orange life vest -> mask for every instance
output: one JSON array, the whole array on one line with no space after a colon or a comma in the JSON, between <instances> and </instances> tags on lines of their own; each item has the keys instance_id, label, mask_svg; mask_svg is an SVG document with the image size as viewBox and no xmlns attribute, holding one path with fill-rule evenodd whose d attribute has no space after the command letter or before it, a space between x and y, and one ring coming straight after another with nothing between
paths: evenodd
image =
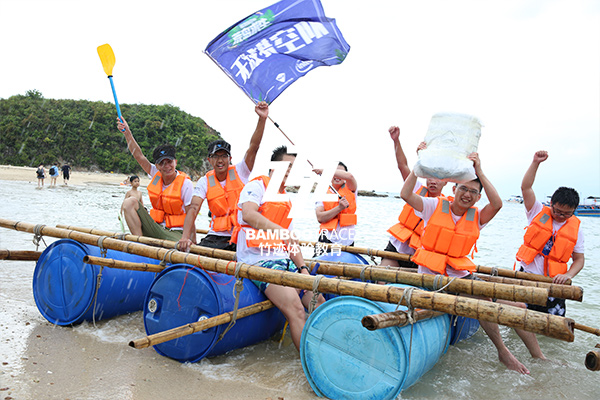
<instances>
[{"instance_id":1,"label":"orange life vest","mask_svg":"<svg viewBox=\"0 0 600 400\"><path fill-rule=\"evenodd\" d=\"M234 224L235 212L240 193L244 186L244 184L239 177L235 166L229 166L227 173L226 182L224 187L217 181L214 169L206 174L207 184L207 190L206 199L212 215L211 228L214 232L230 231Z\"/></svg>"},{"instance_id":2,"label":"orange life vest","mask_svg":"<svg viewBox=\"0 0 600 400\"><path fill-rule=\"evenodd\" d=\"M267 237L271 231L260 231L253 228L249 225L240 225L238 221L237 215L242 209L238 206L236 210L235 226L231 242L236 244L238 234L241 229L245 227L246 237L246 243L248 247L258 247L273 250L284 244L281 240ZM288 218L289 213L291 210L291 203L289 200L284 202L266 202L261 205L257 211L272 222L286 229L290 226L292 219ZM268 187L270 179L268 176L260 176L253 179L262 181L265 188ZM248 239L249 236L253 236L255 239Z\"/></svg>"},{"instance_id":3,"label":"orange life vest","mask_svg":"<svg viewBox=\"0 0 600 400\"><path fill-rule=\"evenodd\" d=\"M167 228L178 227L183 227L186 214L183 208L183 201L181 197L181 192L184 181L190 178L184 173L178 171L178 174L172 183L163 190L163 182L161 172L155 174L147 188L148 193L152 206L150 211L150 215L156 223L161 223L164 221Z\"/></svg>"},{"instance_id":4,"label":"orange life vest","mask_svg":"<svg viewBox=\"0 0 600 400\"><path fill-rule=\"evenodd\" d=\"M338 215L327 222L320 224L320 231L325 230L332 231L336 229L339 221L340 227L356 225L357 223L356 206L356 197L355 193L351 191L343 184L338 191L339 195L346 198L349 203L349 207L341 211ZM327 211L332 209L338 206L339 201L334 201L332 202L323 202L324 210ZM330 187L327 193L333 193Z\"/></svg>"},{"instance_id":5,"label":"orange life vest","mask_svg":"<svg viewBox=\"0 0 600 400\"><path fill-rule=\"evenodd\" d=\"M422 219L416 216L413 208L407 202L403 208L403 209L398 218L399 223L398 223L391 227L388 231L390 234L401 242L407 242L412 248L417 249L421 247L421 243L420 238L423 231L423 223ZM422 197L430 197L427 188L421 185L415 192Z\"/></svg>"},{"instance_id":6,"label":"orange life vest","mask_svg":"<svg viewBox=\"0 0 600 400\"><path fill-rule=\"evenodd\" d=\"M573 251L577 241L580 221L577 217L573 216L567 219L565 223L554 235L554 243L548 255L544 255L542 252L547 242L553 235L553 221L550 207L544 206L540 212L536 215L527 229L524 238L524 244L520 247L516 256L517 260L530 264L538 253L544 257L544 275L552 277L557 275L566 273L568 269L567 263L572 256Z\"/></svg>"},{"instance_id":7,"label":"orange life vest","mask_svg":"<svg viewBox=\"0 0 600 400\"><path fill-rule=\"evenodd\" d=\"M450 211L450 200L439 197L437 206L426 226L421 237L422 248L417 250L411 260L416 263L440 274L445 274L447 264L457 270L466 270L473 273L476 269L475 264L467 257L479 237L480 232L478 224L479 220L479 210L475 207L471 207L455 224Z\"/></svg>"}]
</instances>

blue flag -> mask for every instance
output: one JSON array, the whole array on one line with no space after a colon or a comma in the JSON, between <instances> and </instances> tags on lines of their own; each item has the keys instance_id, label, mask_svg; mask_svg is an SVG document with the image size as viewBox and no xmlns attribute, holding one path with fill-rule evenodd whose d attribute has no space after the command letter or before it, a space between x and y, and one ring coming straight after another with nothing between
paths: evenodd
<instances>
[{"instance_id":1,"label":"blue flag","mask_svg":"<svg viewBox=\"0 0 600 400\"><path fill-rule=\"evenodd\" d=\"M337 27L334 19L327 18L319 0L283 0L271 6L259 11L236 23L209 43L205 51L221 68L254 102L263 101L270 103L290 85L296 80L318 66L340 64L345 58L350 48Z\"/></svg>"}]
</instances>

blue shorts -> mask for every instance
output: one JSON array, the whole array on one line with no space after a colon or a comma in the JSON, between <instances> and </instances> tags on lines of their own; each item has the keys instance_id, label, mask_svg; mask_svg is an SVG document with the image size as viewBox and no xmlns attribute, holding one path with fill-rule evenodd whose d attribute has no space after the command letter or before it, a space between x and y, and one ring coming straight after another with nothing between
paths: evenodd
<instances>
[{"instance_id":1,"label":"blue shorts","mask_svg":"<svg viewBox=\"0 0 600 400\"><path fill-rule=\"evenodd\" d=\"M275 260L265 260L258 263L256 265L261 267L268 268L275 270L279 270L291 272L297 272L297 268L293 261L289 259L277 259ZM269 283L264 282L256 280L251 281L257 286L260 291L264 293L269 284Z\"/></svg>"}]
</instances>

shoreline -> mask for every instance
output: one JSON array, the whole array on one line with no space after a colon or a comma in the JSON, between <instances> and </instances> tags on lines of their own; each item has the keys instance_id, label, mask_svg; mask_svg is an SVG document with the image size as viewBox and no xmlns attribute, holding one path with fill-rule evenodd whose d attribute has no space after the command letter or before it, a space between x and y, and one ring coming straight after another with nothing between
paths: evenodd
<instances>
[{"instance_id":1,"label":"shoreline","mask_svg":"<svg viewBox=\"0 0 600 400\"><path fill-rule=\"evenodd\" d=\"M87 171L71 170L70 177L67 186L87 185L91 183L96 184L104 184L120 186L123 181L130 176L120 173L94 172ZM0 180L21 181L29 183L37 186L36 167L30 167L7 165L0 165ZM46 167L46 177L44 180L44 187L50 187L50 176ZM141 186L145 187L150 180L144 175L140 176ZM65 186L61 172L56 181L56 186Z\"/></svg>"}]
</instances>

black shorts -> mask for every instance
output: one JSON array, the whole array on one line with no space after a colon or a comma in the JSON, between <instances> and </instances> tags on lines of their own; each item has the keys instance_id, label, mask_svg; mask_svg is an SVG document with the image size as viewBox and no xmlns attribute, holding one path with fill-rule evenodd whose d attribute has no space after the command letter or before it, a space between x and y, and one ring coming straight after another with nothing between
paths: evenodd
<instances>
[{"instance_id":1,"label":"black shorts","mask_svg":"<svg viewBox=\"0 0 600 400\"><path fill-rule=\"evenodd\" d=\"M222 236L211 234L209 234L202 239L199 244L200 246L217 249L232 251L236 251L236 244L230 243L231 237L229 236Z\"/></svg>"},{"instance_id":2,"label":"black shorts","mask_svg":"<svg viewBox=\"0 0 600 400\"><path fill-rule=\"evenodd\" d=\"M399 253L395 247L391 242L392 241L388 241L388 243L385 249L383 250L385 251L397 253Z\"/></svg>"},{"instance_id":3,"label":"black shorts","mask_svg":"<svg viewBox=\"0 0 600 400\"><path fill-rule=\"evenodd\" d=\"M530 310L537 311L550 314L552 315L565 316L566 312L566 300L564 299L556 298L552 297L548 297L547 305L543 306L527 304L527 308Z\"/></svg>"}]
</instances>

